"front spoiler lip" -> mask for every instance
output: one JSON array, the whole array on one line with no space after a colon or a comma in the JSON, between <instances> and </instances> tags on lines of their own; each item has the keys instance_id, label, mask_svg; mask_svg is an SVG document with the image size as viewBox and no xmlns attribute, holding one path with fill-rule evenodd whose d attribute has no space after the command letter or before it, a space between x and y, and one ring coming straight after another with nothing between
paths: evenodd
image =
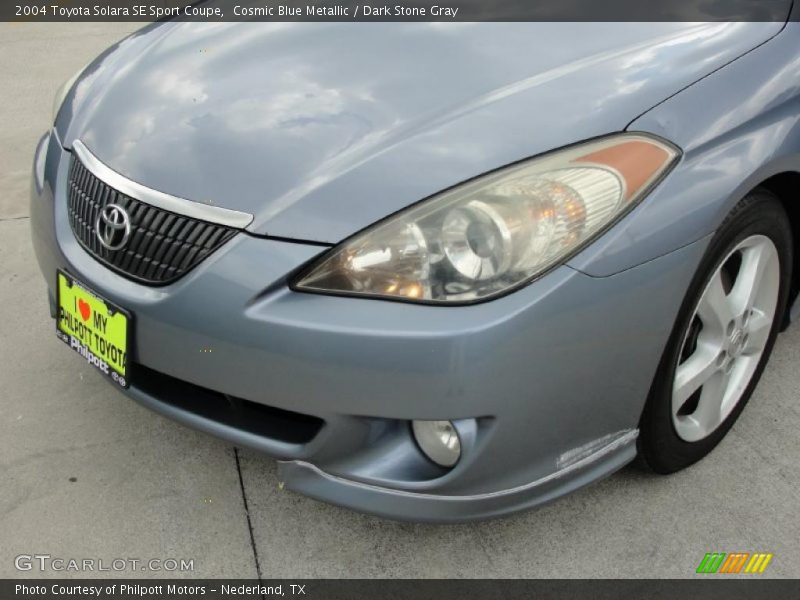
<instances>
[{"instance_id":1,"label":"front spoiler lip","mask_svg":"<svg viewBox=\"0 0 800 600\"><path fill-rule=\"evenodd\" d=\"M623 430L604 446L574 462L536 480L514 487L495 491L465 495L437 494L386 487L350 479L329 473L308 461L324 436L319 435L308 444L292 444L262 437L168 405L134 387L122 392L143 406L180 423L243 447L247 447L277 458L279 489L287 489L320 500L392 520L436 523L469 521L494 518L545 504L617 471L635 458L639 429Z\"/></svg>"},{"instance_id":2,"label":"front spoiler lip","mask_svg":"<svg viewBox=\"0 0 800 600\"><path fill-rule=\"evenodd\" d=\"M497 517L513 512L547 503L616 471L635 458L639 429L623 431L606 445L589 455L559 470L531 482L511 488L485 493L461 495L432 494L384 487L343 478L326 472L310 462L300 459L278 461L279 486L324 501L345 505L357 510L390 519L407 521L456 522Z\"/></svg>"}]
</instances>

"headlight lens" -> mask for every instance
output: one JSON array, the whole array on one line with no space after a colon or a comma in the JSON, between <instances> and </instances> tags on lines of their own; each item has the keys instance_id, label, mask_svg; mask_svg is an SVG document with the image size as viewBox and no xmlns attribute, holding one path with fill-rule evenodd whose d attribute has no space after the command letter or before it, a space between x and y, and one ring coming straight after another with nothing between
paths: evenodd
<instances>
[{"instance_id":1,"label":"headlight lens","mask_svg":"<svg viewBox=\"0 0 800 600\"><path fill-rule=\"evenodd\" d=\"M352 294L437 303L460 303L487 299L526 283L552 267L563 262L637 202L678 157L678 150L665 142L640 134L622 134L586 143L507 167L452 189L405 210L344 242L300 275L294 286L301 290Z\"/></svg>"},{"instance_id":2,"label":"headlight lens","mask_svg":"<svg viewBox=\"0 0 800 600\"><path fill-rule=\"evenodd\" d=\"M87 63L71 77L62 84L57 91L53 101L52 118L52 122L55 122L61 107L67 95L88 65Z\"/></svg>"}]
</instances>

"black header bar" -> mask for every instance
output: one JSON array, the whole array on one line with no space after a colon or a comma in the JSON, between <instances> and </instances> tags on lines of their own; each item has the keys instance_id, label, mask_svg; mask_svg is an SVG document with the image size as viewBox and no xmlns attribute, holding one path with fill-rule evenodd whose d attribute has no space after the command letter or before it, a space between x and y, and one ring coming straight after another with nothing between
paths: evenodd
<instances>
[{"instance_id":1,"label":"black header bar","mask_svg":"<svg viewBox=\"0 0 800 600\"><path fill-rule=\"evenodd\" d=\"M151 21L163 19L208 22L240 21L387 22L418 21L423 22L534 21L632 22L663 21L745 21L782 22L797 18L798 9L792 15L792 0L440 0L381 0L349 2L345 0L10 0L4 0L0 5L0 21L50 21L55 22L78 21Z\"/></svg>"}]
</instances>

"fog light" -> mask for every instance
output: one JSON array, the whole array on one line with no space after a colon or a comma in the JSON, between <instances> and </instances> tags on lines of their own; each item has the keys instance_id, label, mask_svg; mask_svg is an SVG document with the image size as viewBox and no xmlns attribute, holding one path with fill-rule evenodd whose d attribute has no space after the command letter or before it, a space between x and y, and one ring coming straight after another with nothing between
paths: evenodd
<instances>
[{"instance_id":1,"label":"fog light","mask_svg":"<svg viewBox=\"0 0 800 600\"><path fill-rule=\"evenodd\" d=\"M456 429L450 421L412 421L412 428L416 442L429 459L443 467L451 467L457 463L461 454L461 444Z\"/></svg>"}]
</instances>

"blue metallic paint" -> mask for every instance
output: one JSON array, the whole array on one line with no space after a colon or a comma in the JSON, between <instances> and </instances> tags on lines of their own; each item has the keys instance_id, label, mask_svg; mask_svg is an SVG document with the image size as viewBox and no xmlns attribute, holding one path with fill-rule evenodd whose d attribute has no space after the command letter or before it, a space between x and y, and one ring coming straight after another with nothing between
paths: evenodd
<instances>
[{"instance_id":1,"label":"blue metallic paint","mask_svg":"<svg viewBox=\"0 0 800 600\"><path fill-rule=\"evenodd\" d=\"M121 42L118 49L92 65L69 99L59 126L66 147L79 137L99 159L129 178L167 193L257 215L250 230L275 236L334 243L412 203L480 174L558 147L624 129L631 120L671 94L777 34L782 23L648 24L581 23L333 24L281 23L203 25L175 22Z\"/></svg>"},{"instance_id":2,"label":"blue metallic paint","mask_svg":"<svg viewBox=\"0 0 800 600\"><path fill-rule=\"evenodd\" d=\"M797 49L800 38L800 23L791 22L779 36L665 101L632 122L627 130L650 132L670 140L684 150L681 162L666 180L616 228L592 247L570 261L570 265L594 276L606 276L663 254L701 238L714 231L734 205L757 185L774 175L785 172L800 172L800 54Z\"/></svg>"},{"instance_id":3,"label":"blue metallic paint","mask_svg":"<svg viewBox=\"0 0 800 600\"><path fill-rule=\"evenodd\" d=\"M237 35L227 26L199 30L188 24L155 26L126 40L91 66L60 114L55 131L36 153L47 152L45 172L34 176L31 208L34 248L50 287L57 267L66 269L136 316L135 361L180 379L250 400L324 418L325 428L309 444L288 444L250 434L172 407L133 384L128 395L147 406L195 427L279 457L286 486L319 498L390 517L418 520L456 520L494 516L548 501L617 469L634 456L638 417L683 296L712 232L735 201L765 177L782 170L800 171L798 26L767 23L698 27L679 24L598 26L603 35L580 30L581 44L555 44L571 27L467 25L441 30L427 26L320 26L314 29L269 26L270 36ZM573 260L513 294L480 305L448 308L295 293L286 288L286 277L321 251L320 247L241 234L180 281L161 289L142 286L106 270L79 246L64 215L68 146L78 136L115 169L153 188L257 214L258 232L333 242L414 201L481 172L579 139L626 128L662 135L684 149L683 161L642 204ZM434 470L410 440L407 419L458 419L465 455L452 471ZM234 93L251 102L307 90L311 97L297 97L295 119L253 122L252 133L222 125L222 115L245 120L255 117L255 103L226 112ZM201 77L205 102L167 98L193 88L180 78ZM338 90L343 103L337 112L312 104L330 90ZM297 74L301 79L272 81L256 74L259 67ZM556 55L531 54L550 38ZM592 450L573 464L565 460L583 446ZM425 49L438 51L417 69ZM337 41L340 54L323 53ZM279 197L293 201L277 209Z\"/></svg>"}]
</instances>

